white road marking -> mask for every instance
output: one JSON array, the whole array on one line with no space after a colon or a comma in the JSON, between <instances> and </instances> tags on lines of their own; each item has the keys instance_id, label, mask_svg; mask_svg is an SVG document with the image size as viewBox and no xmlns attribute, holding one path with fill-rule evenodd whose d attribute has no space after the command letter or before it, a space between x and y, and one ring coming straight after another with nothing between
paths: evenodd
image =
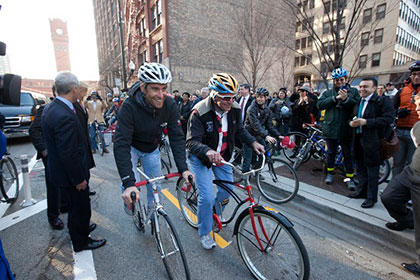
<instances>
[{"instance_id":1,"label":"white road marking","mask_svg":"<svg viewBox=\"0 0 420 280\"><path fill-rule=\"evenodd\" d=\"M86 251L77 252L77 253L73 251L74 265L73 270L74 276L74 280L96 280L97 278L95 269L94 264L92 251L90 250L84 250Z\"/></svg>"},{"instance_id":2,"label":"white road marking","mask_svg":"<svg viewBox=\"0 0 420 280\"><path fill-rule=\"evenodd\" d=\"M10 206L10 204L1 202L3 203L0 203L0 217L2 217ZM36 155L37 157L36 153L31 159L28 164L29 173L30 173L37 162ZM21 190L23 185L23 176L21 172L20 172L18 176L19 178L19 190Z\"/></svg>"},{"instance_id":3,"label":"white road marking","mask_svg":"<svg viewBox=\"0 0 420 280\"><path fill-rule=\"evenodd\" d=\"M22 209L11 214L0 219L0 231L1 231L34 215L46 209L47 207L47 200L45 199L31 206Z\"/></svg>"}]
</instances>

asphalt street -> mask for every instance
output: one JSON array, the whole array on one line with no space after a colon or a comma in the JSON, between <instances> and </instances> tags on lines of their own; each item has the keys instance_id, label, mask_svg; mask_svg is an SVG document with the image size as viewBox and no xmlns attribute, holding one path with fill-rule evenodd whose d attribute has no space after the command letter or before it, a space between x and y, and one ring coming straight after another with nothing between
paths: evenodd
<instances>
[{"instance_id":1,"label":"asphalt street","mask_svg":"<svg viewBox=\"0 0 420 280\"><path fill-rule=\"evenodd\" d=\"M404 252L407 248L395 248L384 240L378 240L370 231L348 226L328 214L321 213L300 199L296 199L286 205L274 205L261 200L261 204L277 209L292 221L308 252L311 266L311 279L412 279L412 277L400 268L400 263L408 260ZM90 188L98 193L91 197L92 219L98 226L92 234L92 238L107 238L107 244L103 247L92 251L95 276L88 279L167 279L166 272L157 250L155 242L149 231L143 234L138 231L129 216L124 212L120 189L120 182L112 153L103 156L95 155L96 167L91 172ZM47 219L46 210L42 210L0 231L0 236L9 262L18 279L75 279L75 260L67 230L55 231L50 228ZM233 224L228 225L220 235L227 241L233 242L224 249L218 247L208 252L201 248L196 230L190 227L184 220L180 212L166 197L162 196L165 207L175 225L177 231L183 245L193 279L252 279L239 254L235 238L232 236ZM46 198L43 168L42 162L38 162L32 169L30 176L33 197L41 203ZM11 142L10 151L15 160L25 152L30 158L36 153L28 139ZM11 215L18 220L22 209L19 204L23 197L21 193L19 201L9 208L0 221ZM161 186L175 196L176 179L173 179ZM66 221L67 215L62 213L61 217Z\"/></svg>"}]
</instances>

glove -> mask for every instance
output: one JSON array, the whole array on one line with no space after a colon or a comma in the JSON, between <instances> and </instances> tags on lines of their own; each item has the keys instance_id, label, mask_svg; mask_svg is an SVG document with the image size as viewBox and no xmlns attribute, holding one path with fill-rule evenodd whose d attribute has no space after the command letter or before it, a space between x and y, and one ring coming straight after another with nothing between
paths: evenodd
<instances>
[{"instance_id":1,"label":"glove","mask_svg":"<svg viewBox=\"0 0 420 280\"><path fill-rule=\"evenodd\" d=\"M287 136L285 136L281 142L281 146L284 147L290 148L291 149L295 147L295 143Z\"/></svg>"},{"instance_id":2,"label":"glove","mask_svg":"<svg viewBox=\"0 0 420 280\"><path fill-rule=\"evenodd\" d=\"M399 118L403 118L408 116L410 113L412 111L405 108L401 108L397 110L397 115Z\"/></svg>"}]
</instances>

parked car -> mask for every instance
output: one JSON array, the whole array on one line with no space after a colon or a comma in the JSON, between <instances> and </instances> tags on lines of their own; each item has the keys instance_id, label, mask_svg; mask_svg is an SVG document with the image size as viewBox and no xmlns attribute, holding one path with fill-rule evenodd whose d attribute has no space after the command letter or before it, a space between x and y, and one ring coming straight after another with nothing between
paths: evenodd
<instances>
[{"instance_id":1,"label":"parked car","mask_svg":"<svg viewBox=\"0 0 420 280\"><path fill-rule=\"evenodd\" d=\"M0 104L0 112L5 118L4 128L3 131L7 139L8 138L26 137L29 136L28 130L34 118L37 110L41 105L49 102L49 99L45 96L39 93L27 92L21 92L20 106L16 106Z\"/></svg>"}]
</instances>

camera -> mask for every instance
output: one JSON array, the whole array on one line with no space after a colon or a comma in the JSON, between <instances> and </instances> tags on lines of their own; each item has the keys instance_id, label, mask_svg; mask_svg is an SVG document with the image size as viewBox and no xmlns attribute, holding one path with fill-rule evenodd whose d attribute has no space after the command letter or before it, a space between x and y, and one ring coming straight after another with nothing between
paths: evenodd
<instances>
[{"instance_id":1,"label":"camera","mask_svg":"<svg viewBox=\"0 0 420 280\"><path fill-rule=\"evenodd\" d=\"M0 74L0 103L6 105L20 106L20 101L21 81L21 77L17 75L11 74ZM0 56L6 56L6 44L0 41Z\"/></svg>"}]
</instances>

